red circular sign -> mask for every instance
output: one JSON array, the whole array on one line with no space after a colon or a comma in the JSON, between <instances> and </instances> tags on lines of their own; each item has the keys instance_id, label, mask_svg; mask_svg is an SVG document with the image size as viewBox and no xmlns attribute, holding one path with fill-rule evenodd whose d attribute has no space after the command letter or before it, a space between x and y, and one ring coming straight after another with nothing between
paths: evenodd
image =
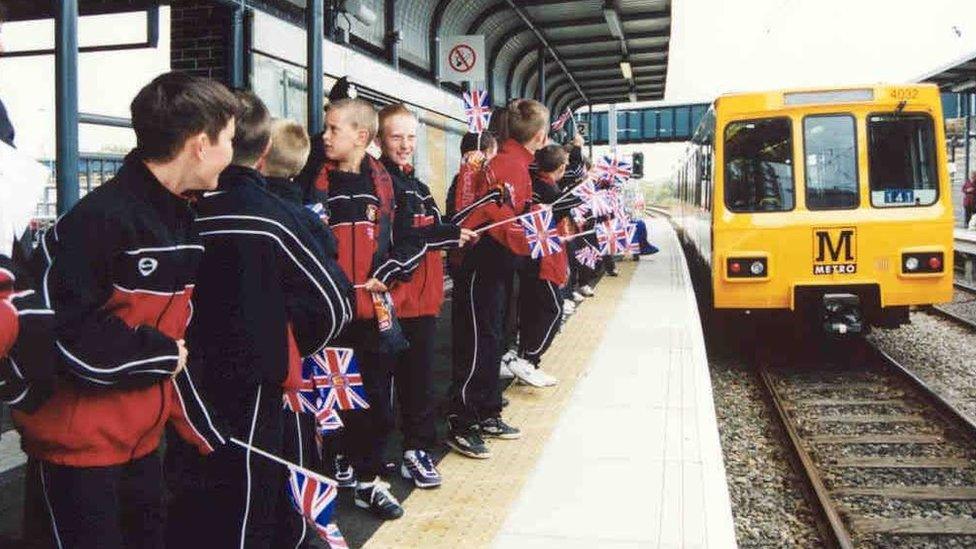
<instances>
[{"instance_id":1,"label":"red circular sign","mask_svg":"<svg viewBox=\"0 0 976 549\"><path fill-rule=\"evenodd\" d=\"M456 71L464 73L473 69L477 60L477 54L475 50L466 44L458 44L451 49L449 53L448 58L451 68Z\"/></svg>"}]
</instances>

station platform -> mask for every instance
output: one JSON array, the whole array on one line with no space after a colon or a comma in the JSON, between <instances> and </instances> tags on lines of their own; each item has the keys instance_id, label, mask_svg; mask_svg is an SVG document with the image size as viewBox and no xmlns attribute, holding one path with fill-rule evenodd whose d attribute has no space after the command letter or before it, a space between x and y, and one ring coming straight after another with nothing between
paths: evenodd
<instances>
[{"instance_id":1,"label":"station platform","mask_svg":"<svg viewBox=\"0 0 976 549\"><path fill-rule=\"evenodd\" d=\"M405 517L382 525L366 540L365 547L566 547L734 547L736 542L715 415L706 355L694 292L682 251L672 228L664 220L647 220L652 241L662 249L656 256L619 264L620 277L602 279L596 297L586 300L568 322L545 357L543 367L561 380L557 388L543 389L514 385L504 393L511 402L502 415L523 432L522 440L492 442L492 458L481 462L449 453L438 464L446 483L439 490L413 490L403 501Z\"/></svg>"}]
</instances>

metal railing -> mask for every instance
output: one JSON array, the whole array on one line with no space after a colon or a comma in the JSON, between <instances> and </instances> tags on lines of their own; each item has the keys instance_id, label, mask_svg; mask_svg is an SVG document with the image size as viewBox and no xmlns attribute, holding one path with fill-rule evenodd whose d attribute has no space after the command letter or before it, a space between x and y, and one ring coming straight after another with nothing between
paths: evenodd
<instances>
[{"instance_id":1,"label":"metal railing","mask_svg":"<svg viewBox=\"0 0 976 549\"><path fill-rule=\"evenodd\" d=\"M82 197L92 190L113 177L121 167L124 159L123 155L107 153L87 153L80 156L78 165L79 173L79 196ZM35 213L35 223L39 226L45 226L53 221L56 217L56 162L52 160L41 160L51 171L51 176L45 188L42 200L38 203Z\"/></svg>"}]
</instances>

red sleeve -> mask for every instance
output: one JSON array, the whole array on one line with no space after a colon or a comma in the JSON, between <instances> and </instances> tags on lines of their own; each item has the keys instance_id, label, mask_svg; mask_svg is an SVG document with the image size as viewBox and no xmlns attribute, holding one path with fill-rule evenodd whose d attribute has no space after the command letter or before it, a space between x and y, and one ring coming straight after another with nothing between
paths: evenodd
<instances>
[{"instance_id":1,"label":"red sleeve","mask_svg":"<svg viewBox=\"0 0 976 549\"><path fill-rule=\"evenodd\" d=\"M6 299L0 299L0 357L6 356L16 341L19 334L19 325L17 312L13 305Z\"/></svg>"}]
</instances>

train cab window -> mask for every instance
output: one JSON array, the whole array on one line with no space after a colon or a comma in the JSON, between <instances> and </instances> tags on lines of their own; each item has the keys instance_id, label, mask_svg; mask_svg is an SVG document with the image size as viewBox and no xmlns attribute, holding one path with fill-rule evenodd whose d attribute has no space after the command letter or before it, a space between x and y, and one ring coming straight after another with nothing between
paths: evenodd
<instances>
[{"instance_id":1,"label":"train cab window","mask_svg":"<svg viewBox=\"0 0 976 549\"><path fill-rule=\"evenodd\" d=\"M772 118L729 123L726 127L724 138L725 163L724 172L725 199L727 207L734 212L764 212L793 210L794 205L794 182L792 156L793 151L791 121L787 118Z\"/></svg>"},{"instance_id":2,"label":"train cab window","mask_svg":"<svg viewBox=\"0 0 976 549\"><path fill-rule=\"evenodd\" d=\"M936 153L933 120L927 115L877 114L868 118L868 144L869 172L872 206L880 207L929 206L938 200L938 181L936 167Z\"/></svg>"},{"instance_id":3,"label":"train cab window","mask_svg":"<svg viewBox=\"0 0 976 549\"><path fill-rule=\"evenodd\" d=\"M859 203L857 154L856 143L855 120L851 115L808 116L803 120L804 132L805 182L806 205L809 210L849 209L857 207Z\"/></svg>"}]
</instances>

